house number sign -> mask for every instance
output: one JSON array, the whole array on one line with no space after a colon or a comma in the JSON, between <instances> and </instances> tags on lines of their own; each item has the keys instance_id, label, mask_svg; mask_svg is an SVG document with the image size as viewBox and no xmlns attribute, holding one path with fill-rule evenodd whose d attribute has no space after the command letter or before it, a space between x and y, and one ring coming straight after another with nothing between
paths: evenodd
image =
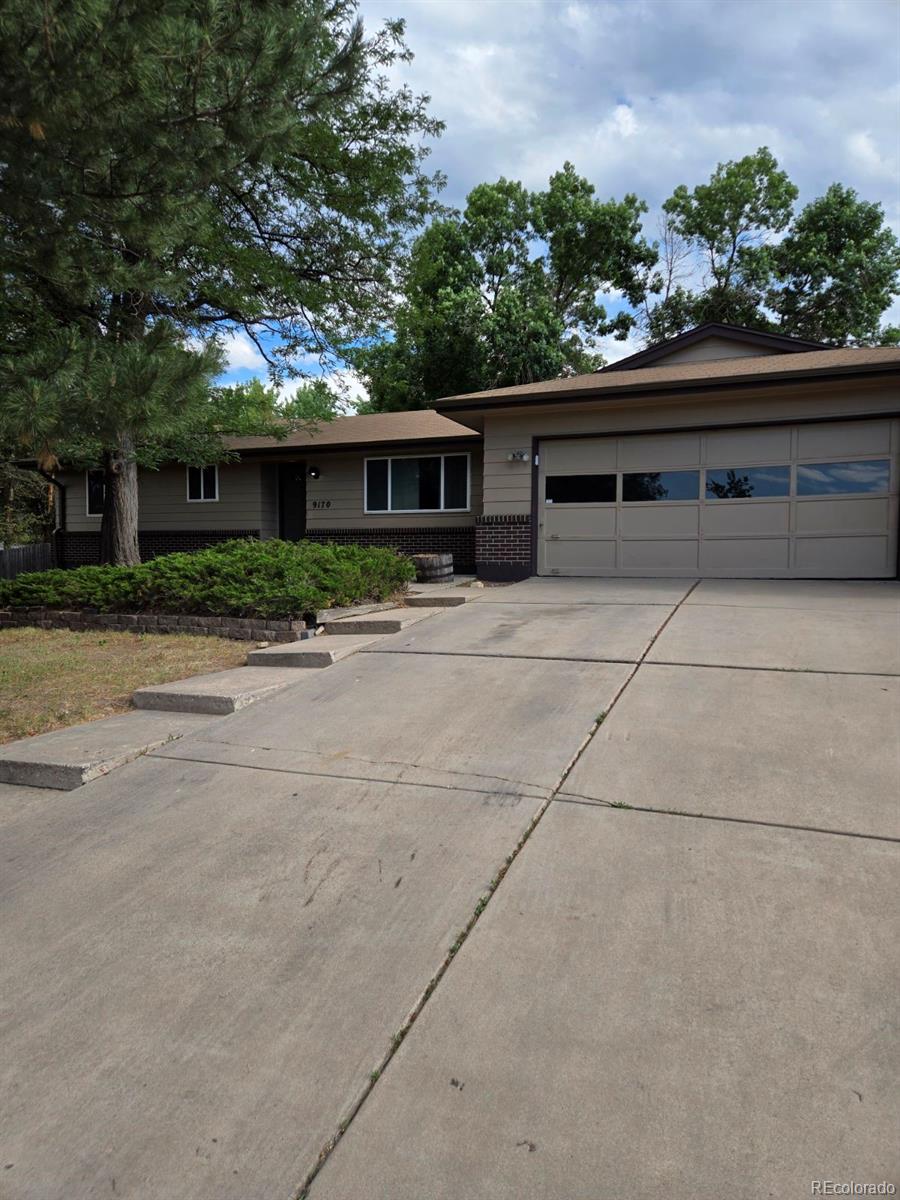
<instances>
[{"instance_id":1,"label":"house number sign","mask_svg":"<svg viewBox=\"0 0 900 1200\"><path fill-rule=\"evenodd\" d=\"M332 500L319 499L312 501L312 508L315 510L330 509L332 505Z\"/></svg>"}]
</instances>

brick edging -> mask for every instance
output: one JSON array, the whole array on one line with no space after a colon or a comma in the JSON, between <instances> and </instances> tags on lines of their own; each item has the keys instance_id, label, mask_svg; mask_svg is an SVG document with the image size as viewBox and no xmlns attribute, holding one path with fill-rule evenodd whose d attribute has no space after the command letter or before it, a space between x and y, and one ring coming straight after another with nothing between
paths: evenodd
<instances>
[{"instance_id":1,"label":"brick edging","mask_svg":"<svg viewBox=\"0 0 900 1200\"><path fill-rule=\"evenodd\" d=\"M299 640L310 632L304 619L274 619L258 617L251 618L141 613L100 613L81 610L62 610L33 607L28 608L0 610L0 629L29 626L47 629L67 629L75 631L96 630L119 632L166 634L173 633L212 636L251 641L292 642Z\"/></svg>"}]
</instances>

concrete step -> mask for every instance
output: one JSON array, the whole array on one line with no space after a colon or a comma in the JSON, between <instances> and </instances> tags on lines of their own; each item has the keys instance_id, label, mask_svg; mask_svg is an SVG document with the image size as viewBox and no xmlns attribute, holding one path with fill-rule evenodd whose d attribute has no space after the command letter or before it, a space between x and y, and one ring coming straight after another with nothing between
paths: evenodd
<instances>
[{"instance_id":1,"label":"concrete step","mask_svg":"<svg viewBox=\"0 0 900 1200\"><path fill-rule=\"evenodd\" d=\"M0 747L0 782L68 791L72 790L180 737L207 727L209 717L181 713L177 715L161 712L130 712L13 742Z\"/></svg>"},{"instance_id":2,"label":"concrete step","mask_svg":"<svg viewBox=\"0 0 900 1200\"><path fill-rule=\"evenodd\" d=\"M316 624L320 625L346 617L357 617L367 615L374 612L393 611L397 606L397 600L366 604L352 605L321 610L316 613Z\"/></svg>"},{"instance_id":3,"label":"concrete step","mask_svg":"<svg viewBox=\"0 0 900 1200\"><path fill-rule=\"evenodd\" d=\"M330 636L326 634L305 642L272 646L268 648L251 651L247 659L247 665L256 668L268 667L287 668L323 668L354 654L364 647L379 640L378 635L360 636Z\"/></svg>"},{"instance_id":4,"label":"concrete step","mask_svg":"<svg viewBox=\"0 0 900 1200\"><path fill-rule=\"evenodd\" d=\"M409 607L432 607L437 608L461 606L467 603L471 597L464 594L443 593L433 594L424 594L410 593L405 599L405 605Z\"/></svg>"},{"instance_id":5,"label":"concrete step","mask_svg":"<svg viewBox=\"0 0 900 1200\"><path fill-rule=\"evenodd\" d=\"M226 715L244 708L279 691L298 678L291 670L273 668L265 670L255 666L236 668L159 685L153 685L139 689L133 694L132 701L136 708L216 715ZM284 648L314 644L314 640L295 643L285 643Z\"/></svg>"},{"instance_id":6,"label":"concrete step","mask_svg":"<svg viewBox=\"0 0 900 1200\"><path fill-rule=\"evenodd\" d=\"M426 607L398 608L383 613L365 617L349 617L323 623L327 635L352 636L386 634L392 634L400 632L408 626L434 615L441 610L433 606Z\"/></svg>"}]
</instances>

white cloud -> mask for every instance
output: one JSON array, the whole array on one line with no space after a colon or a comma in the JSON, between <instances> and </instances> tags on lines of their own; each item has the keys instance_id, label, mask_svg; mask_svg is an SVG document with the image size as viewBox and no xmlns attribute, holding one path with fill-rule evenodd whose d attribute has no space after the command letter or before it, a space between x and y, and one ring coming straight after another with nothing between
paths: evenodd
<instances>
[{"instance_id":1,"label":"white cloud","mask_svg":"<svg viewBox=\"0 0 900 1200\"><path fill-rule=\"evenodd\" d=\"M886 157L880 153L871 134L867 131L859 131L849 135L846 141L848 151L857 164L870 175L896 181L896 163L890 163Z\"/></svg>"},{"instance_id":2,"label":"white cloud","mask_svg":"<svg viewBox=\"0 0 900 1200\"><path fill-rule=\"evenodd\" d=\"M234 330L229 332L224 341L224 346L227 357L226 372L231 373L246 370L257 371L264 371L266 367L265 360L253 341L243 330Z\"/></svg>"},{"instance_id":3,"label":"white cloud","mask_svg":"<svg viewBox=\"0 0 900 1200\"><path fill-rule=\"evenodd\" d=\"M406 39L416 58L394 71L416 91L432 95L431 111L448 124L431 160L448 175L447 202L459 206L475 183L505 175L539 187L567 158L606 196L635 191L655 210L679 183L703 183L717 164L768 144L801 189L801 204L821 194L834 179L847 183L900 219L896 127L900 44L895 5L879 0L818 0L814 6L795 0L760 6L757 0L678 0L566 0L362 0L362 12L369 28L392 15L407 19Z\"/></svg>"},{"instance_id":4,"label":"white cloud","mask_svg":"<svg viewBox=\"0 0 900 1200\"><path fill-rule=\"evenodd\" d=\"M644 348L640 336L633 333L623 340L619 340L612 336L599 339L599 348L607 363L611 364L626 358Z\"/></svg>"}]
</instances>

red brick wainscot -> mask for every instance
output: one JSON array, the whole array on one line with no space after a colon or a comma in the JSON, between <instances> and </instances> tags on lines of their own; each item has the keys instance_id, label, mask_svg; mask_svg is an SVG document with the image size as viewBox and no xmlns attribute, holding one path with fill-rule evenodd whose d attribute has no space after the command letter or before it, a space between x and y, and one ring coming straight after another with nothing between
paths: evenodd
<instances>
[{"instance_id":1,"label":"red brick wainscot","mask_svg":"<svg viewBox=\"0 0 900 1200\"><path fill-rule=\"evenodd\" d=\"M532 572L532 532L530 515L523 514L485 515L476 518L475 539L477 577L486 581L514 581L529 577Z\"/></svg>"}]
</instances>

